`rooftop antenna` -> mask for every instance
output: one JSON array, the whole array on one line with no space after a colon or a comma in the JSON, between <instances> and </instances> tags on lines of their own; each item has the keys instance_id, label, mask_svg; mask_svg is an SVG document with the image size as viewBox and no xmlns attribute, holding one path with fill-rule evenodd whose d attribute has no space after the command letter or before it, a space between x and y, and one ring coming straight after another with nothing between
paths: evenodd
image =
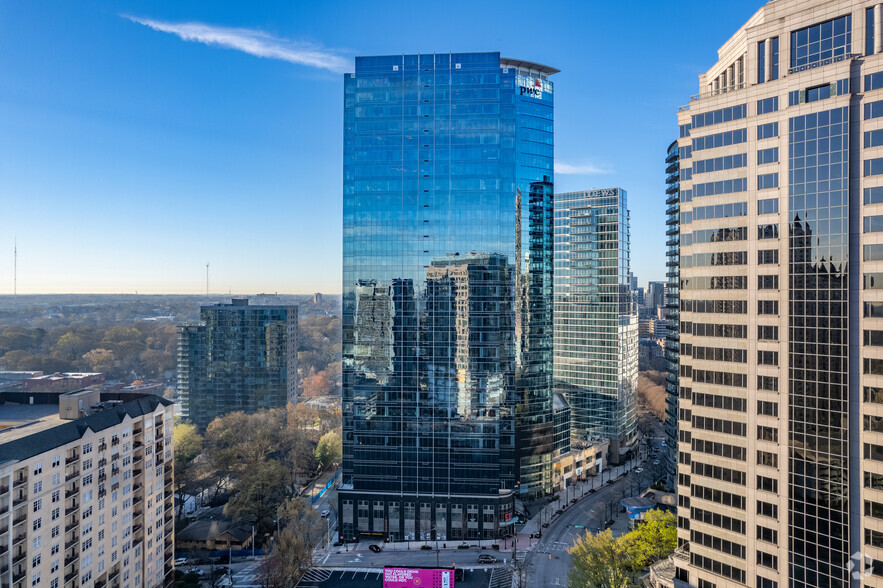
<instances>
[{"instance_id":1,"label":"rooftop antenna","mask_svg":"<svg viewBox=\"0 0 883 588\"><path fill-rule=\"evenodd\" d=\"M208 261L205 265L206 269L206 296L210 295L209 294L209 263Z\"/></svg>"},{"instance_id":2,"label":"rooftop antenna","mask_svg":"<svg viewBox=\"0 0 883 588\"><path fill-rule=\"evenodd\" d=\"M13 296L17 295L17 238L14 238L14 283Z\"/></svg>"}]
</instances>

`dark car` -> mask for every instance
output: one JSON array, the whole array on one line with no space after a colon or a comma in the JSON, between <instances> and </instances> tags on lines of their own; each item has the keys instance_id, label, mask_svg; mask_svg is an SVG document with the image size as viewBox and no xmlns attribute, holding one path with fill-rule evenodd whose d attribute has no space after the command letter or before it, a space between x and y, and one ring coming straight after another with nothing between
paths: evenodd
<instances>
[{"instance_id":1,"label":"dark car","mask_svg":"<svg viewBox=\"0 0 883 588\"><path fill-rule=\"evenodd\" d=\"M478 563L495 563L497 562L497 558L491 555L487 554L480 554L478 557Z\"/></svg>"},{"instance_id":2,"label":"dark car","mask_svg":"<svg viewBox=\"0 0 883 588\"><path fill-rule=\"evenodd\" d=\"M371 544L368 549L375 553L378 553L382 551L382 547L376 544Z\"/></svg>"},{"instance_id":3,"label":"dark car","mask_svg":"<svg viewBox=\"0 0 883 588\"><path fill-rule=\"evenodd\" d=\"M212 573L215 577L220 576L227 575L230 571L229 567L224 566L223 566L212 569Z\"/></svg>"},{"instance_id":4,"label":"dark car","mask_svg":"<svg viewBox=\"0 0 883 588\"><path fill-rule=\"evenodd\" d=\"M230 557L225 555L218 558L215 562L217 564L230 564Z\"/></svg>"}]
</instances>

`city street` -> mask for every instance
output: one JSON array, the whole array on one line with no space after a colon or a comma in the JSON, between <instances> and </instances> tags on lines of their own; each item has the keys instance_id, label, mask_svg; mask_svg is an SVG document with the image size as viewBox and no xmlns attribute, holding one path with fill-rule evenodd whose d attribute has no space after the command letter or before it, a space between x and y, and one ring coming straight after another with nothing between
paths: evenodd
<instances>
[{"instance_id":1,"label":"city street","mask_svg":"<svg viewBox=\"0 0 883 588\"><path fill-rule=\"evenodd\" d=\"M624 496L637 496L663 474L661 465L652 465L653 458L642 464L643 472L629 472L620 479L604 486L569 507L543 530L542 538L535 543L535 549L518 557L525 557L525 562L528 586L566 586L572 559L567 551L579 536L587 531L595 533L602 529L605 520L619 517L613 527L616 535L627 528L626 514L620 514L620 502ZM657 448L661 441L650 441ZM575 490L578 496L581 489L578 485Z\"/></svg>"},{"instance_id":2,"label":"city street","mask_svg":"<svg viewBox=\"0 0 883 588\"><path fill-rule=\"evenodd\" d=\"M524 563L529 586L566 586L571 556L566 552L585 531L599 532L608 520L616 519L613 529L617 535L627 530L627 521L624 514L620 515L620 501L626 496L637 496L663 475L662 465L654 465L650 452L661 447L662 431L657 420L650 418L649 436L641 448L639 459L620 466L611 467L600 476L570 486L540 512L533 512L533 518L519 531L517 539L517 558ZM315 568L323 570L367 570L391 566L453 566L475 571L511 566L513 539L503 542L500 551L492 550L489 543L481 547L474 545L467 549L455 549L452 542L439 542L437 552L435 542L419 542L382 544L383 551L379 553L370 552L367 541L319 551ZM495 564L477 564L478 556L483 553L493 555L500 560ZM530 534L542 530L542 538L531 538ZM426 543L432 550L419 549Z\"/></svg>"}]
</instances>

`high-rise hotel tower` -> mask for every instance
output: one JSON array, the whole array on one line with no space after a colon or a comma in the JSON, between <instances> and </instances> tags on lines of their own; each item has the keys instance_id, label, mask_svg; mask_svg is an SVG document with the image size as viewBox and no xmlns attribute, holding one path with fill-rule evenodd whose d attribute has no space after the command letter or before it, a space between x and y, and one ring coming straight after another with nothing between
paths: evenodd
<instances>
[{"instance_id":1,"label":"high-rise hotel tower","mask_svg":"<svg viewBox=\"0 0 883 588\"><path fill-rule=\"evenodd\" d=\"M404 55L356 58L355 72L345 75L343 241L343 479L338 501L341 540L373 535L393 540L472 539L506 536L513 531L515 495L536 496L551 492L555 441L552 418L553 86L549 78L557 69L492 53Z\"/></svg>"},{"instance_id":2,"label":"high-rise hotel tower","mask_svg":"<svg viewBox=\"0 0 883 588\"><path fill-rule=\"evenodd\" d=\"M881 4L855 0L778 0L768 2L719 49L719 61L700 78L699 92L679 113L680 212L679 537L681 557L676 559L678 585L776 587L883 586L883 36Z\"/></svg>"}]
</instances>

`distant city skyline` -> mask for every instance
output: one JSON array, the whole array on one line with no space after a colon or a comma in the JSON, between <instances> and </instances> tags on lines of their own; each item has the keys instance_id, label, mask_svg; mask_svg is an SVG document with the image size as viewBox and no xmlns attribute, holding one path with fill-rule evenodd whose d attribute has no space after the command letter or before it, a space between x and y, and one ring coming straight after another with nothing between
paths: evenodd
<instances>
[{"instance_id":1,"label":"distant city skyline","mask_svg":"<svg viewBox=\"0 0 883 588\"><path fill-rule=\"evenodd\" d=\"M354 56L470 49L496 51L558 66L554 189L565 192L619 184L629 191L632 210L632 269L641 284L664 278L664 186L659 176L659 158L678 132L673 110L697 89L696 74L714 64L719 44L764 2L743 0L713 7L695 0L677 3L640 2L627 11L620 5L555 6L539 12L525 2L507 3L506 8L453 2L440 5L332 3L263 3L259 7L208 3L146 5L97 1L76 5L0 4L0 190L4 224L0 239L0 295L14 292L14 245L18 243L17 293L205 293L205 262L210 262L210 292L339 293L341 281L342 145L342 74L354 70ZM673 46L671 31L685 26L696 32ZM526 29L521 16L529 9L532 24Z\"/></svg>"}]
</instances>

